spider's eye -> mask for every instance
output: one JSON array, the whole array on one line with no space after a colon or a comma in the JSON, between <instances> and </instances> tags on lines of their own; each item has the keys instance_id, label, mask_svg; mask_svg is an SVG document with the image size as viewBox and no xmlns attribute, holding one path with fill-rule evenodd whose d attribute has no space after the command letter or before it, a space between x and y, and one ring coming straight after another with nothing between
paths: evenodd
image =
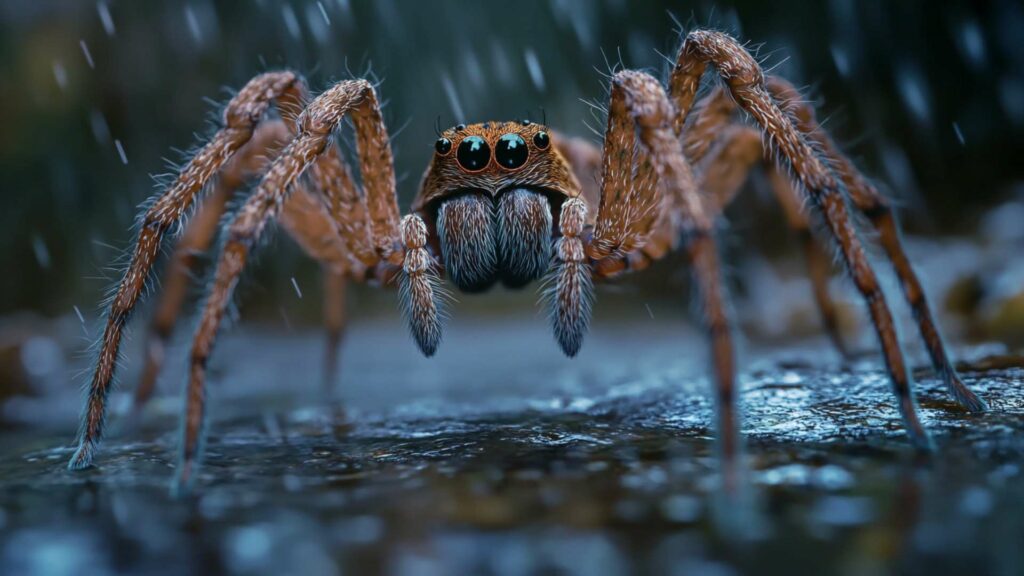
<instances>
[{"instance_id":1,"label":"spider's eye","mask_svg":"<svg viewBox=\"0 0 1024 576\"><path fill-rule=\"evenodd\" d=\"M526 142L522 137L517 134L511 133L500 137L496 145L495 158L500 166L507 169L515 169L524 165L527 160L529 153Z\"/></svg>"},{"instance_id":2,"label":"spider's eye","mask_svg":"<svg viewBox=\"0 0 1024 576\"><path fill-rule=\"evenodd\" d=\"M462 140L457 151L457 159L459 164L467 171L472 172L479 171L485 168L489 162L491 151L486 141L481 136L470 136Z\"/></svg>"},{"instance_id":3,"label":"spider's eye","mask_svg":"<svg viewBox=\"0 0 1024 576\"><path fill-rule=\"evenodd\" d=\"M550 139L548 134L544 131L540 131L535 135L533 139L534 143L538 148L542 150L547 148L550 144Z\"/></svg>"},{"instance_id":4,"label":"spider's eye","mask_svg":"<svg viewBox=\"0 0 1024 576\"><path fill-rule=\"evenodd\" d=\"M438 154L442 156L448 154L451 150L452 146L452 142L446 138L439 138L435 144L435 149Z\"/></svg>"}]
</instances>

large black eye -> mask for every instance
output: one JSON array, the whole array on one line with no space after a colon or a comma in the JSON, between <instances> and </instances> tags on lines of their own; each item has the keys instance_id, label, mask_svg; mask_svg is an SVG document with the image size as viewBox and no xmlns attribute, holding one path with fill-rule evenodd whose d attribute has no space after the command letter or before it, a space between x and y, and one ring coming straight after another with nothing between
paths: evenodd
<instances>
[{"instance_id":1,"label":"large black eye","mask_svg":"<svg viewBox=\"0 0 1024 576\"><path fill-rule=\"evenodd\" d=\"M542 130L535 135L533 139L536 146L540 149L546 149L550 143L550 139L547 133Z\"/></svg>"},{"instance_id":2,"label":"large black eye","mask_svg":"<svg viewBox=\"0 0 1024 576\"><path fill-rule=\"evenodd\" d=\"M490 159L490 149L486 141L481 136L470 136L462 140L457 151L457 159L459 164L466 170L472 172L484 169L487 165Z\"/></svg>"},{"instance_id":3,"label":"large black eye","mask_svg":"<svg viewBox=\"0 0 1024 576\"><path fill-rule=\"evenodd\" d=\"M529 153L525 140L517 134L506 134L500 137L496 145L495 157L499 165L507 169L515 169L521 167L527 160Z\"/></svg>"},{"instance_id":4,"label":"large black eye","mask_svg":"<svg viewBox=\"0 0 1024 576\"><path fill-rule=\"evenodd\" d=\"M448 139L442 137L437 140L435 144L435 149L438 154L442 156L448 154L451 150L452 146L452 142Z\"/></svg>"}]
</instances>

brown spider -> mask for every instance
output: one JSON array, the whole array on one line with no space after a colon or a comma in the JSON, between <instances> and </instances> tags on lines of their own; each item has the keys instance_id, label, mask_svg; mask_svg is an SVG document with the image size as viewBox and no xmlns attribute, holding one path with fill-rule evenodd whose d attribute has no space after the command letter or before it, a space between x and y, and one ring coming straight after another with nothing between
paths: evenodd
<instances>
[{"instance_id":1,"label":"brown spider","mask_svg":"<svg viewBox=\"0 0 1024 576\"><path fill-rule=\"evenodd\" d=\"M734 461L739 449L733 344L713 225L755 164L764 163L791 226L799 231L808 253L816 297L829 333L842 351L826 286L827 260L810 236L808 220L800 208L805 200L823 220L870 312L909 438L919 450L932 445L917 416L910 378L889 309L850 215L848 201L871 221L899 278L933 362L953 396L969 410L982 411L986 405L963 384L950 364L921 286L903 250L891 207L816 124L813 111L785 79L765 76L755 59L732 37L718 32L699 30L686 35L666 87L647 73L625 70L612 76L603 153L583 140L564 138L531 121L459 125L442 133L409 215L400 216L390 144L374 86L364 79L342 81L308 103L303 81L292 72L267 73L254 78L226 105L222 127L145 213L131 262L112 301L84 413L78 448L68 464L73 470L89 466L102 433L106 400L115 370L122 331L143 290L166 232L178 224L211 179L220 174L216 193L205 202L180 243L166 297L158 310L137 405L145 401L161 362L163 346L183 298L189 254L210 244L227 199L248 173L261 173L261 181L229 223L193 345L177 486L187 486L198 464L205 410L206 366L221 322L241 272L267 224L275 218L327 271L328 367L333 367L344 318L342 290L349 280L399 285L403 312L422 352L430 357L441 341L440 278L444 272L461 291L481 291L498 282L517 288L548 275L552 326L561 349L571 357L579 350L590 319L593 281L637 270L681 247L689 258L711 343L718 410L719 447L725 464ZM332 138L346 117L354 127L363 186L357 187ZM706 66L712 65L725 83L694 105ZM760 126L760 131L737 120L737 109L745 111ZM778 161L790 168L794 178L775 168ZM275 103L281 119L265 118ZM265 168L258 159L274 158Z\"/></svg>"}]
</instances>

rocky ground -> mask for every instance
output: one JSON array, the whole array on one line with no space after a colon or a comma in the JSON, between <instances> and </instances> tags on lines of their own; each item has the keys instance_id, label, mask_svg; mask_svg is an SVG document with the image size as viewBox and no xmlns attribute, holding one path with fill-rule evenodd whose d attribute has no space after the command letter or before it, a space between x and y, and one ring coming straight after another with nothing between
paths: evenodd
<instances>
[{"instance_id":1,"label":"rocky ground","mask_svg":"<svg viewBox=\"0 0 1024 576\"><path fill-rule=\"evenodd\" d=\"M166 391L133 427L119 416L93 470L75 474L65 471L79 398L65 393L13 398L3 408L8 425L0 455L0 570L12 574L172 573L183 567L230 574L624 574L648 571L673 574L794 573L1018 573L1024 563L1024 368L1024 359L1008 356L1002 346L960 348L964 378L993 408L979 417L956 408L927 369L918 372L921 412L939 447L934 459L915 458L907 446L879 363L872 354L846 365L820 340L769 350L746 346L742 401L750 471L747 495L730 501L718 494L710 426L713 418L701 336L679 322L645 317L632 323L598 322L579 359L561 358L541 318L496 323L457 316L436 359L421 359L397 319L356 325L346 346L342 382L327 401L320 380L320 335L236 328L217 351L208 455L194 497L170 499L168 488L175 455L181 362L172 363L162 383ZM113 397L120 412L128 402L124 392Z\"/></svg>"}]
</instances>

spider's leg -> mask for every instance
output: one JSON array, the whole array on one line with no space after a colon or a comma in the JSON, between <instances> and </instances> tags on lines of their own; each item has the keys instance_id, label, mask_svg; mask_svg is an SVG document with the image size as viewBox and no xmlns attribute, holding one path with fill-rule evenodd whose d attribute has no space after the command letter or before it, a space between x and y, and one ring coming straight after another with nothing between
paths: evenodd
<instances>
[{"instance_id":1,"label":"spider's leg","mask_svg":"<svg viewBox=\"0 0 1024 576\"><path fill-rule=\"evenodd\" d=\"M240 147L249 141L256 126L274 101L283 113L298 107L304 97L304 86L299 77L291 72L265 73L254 78L228 103L223 116L223 126L202 149L197 152L181 171L172 185L151 205L142 218L140 229L131 260L111 301L95 367L89 387L78 438L78 446L68 465L70 469L83 469L91 464L96 446L103 434L107 398L117 365L118 354L125 326L146 285L164 237L169 230L179 222L209 181Z\"/></svg>"},{"instance_id":2,"label":"spider's leg","mask_svg":"<svg viewBox=\"0 0 1024 576\"><path fill-rule=\"evenodd\" d=\"M931 312L924 289L902 245L899 227L890 204L883 194L859 171L816 120L813 106L803 100L797 90L785 79L770 76L767 81L768 89L779 102L791 107L800 128L822 151L845 186L855 206L869 219L879 235L879 240L894 268L906 299L912 310L935 370L941 375L951 395L964 407L976 413L986 410L986 404L964 384L949 360L942 337Z\"/></svg>"},{"instance_id":3,"label":"spider's leg","mask_svg":"<svg viewBox=\"0 0 1024 576\"><path fill-rule=\"evenodd\" d=\"M352 113L352 122L355 129L360 173L364 187L360 191L355 185L348 167L333 146L325 153L313 172L313 179L324 193L329 209L353 257L361 268L357 275L367 272L378 279L389 280L398 272L400 304L413 336L422 352L430 357L440 344L442 316L438 300L439 290L435 262L423 244L419 243L419 226L426 226L418 216L401 218L398 210L394 170L389 138L381 115L378 101L371 85L364 82L365 99Z\"/></svg>"},{"instance_id":4,"label":"spider's leg","mask_svg":"<svg viewBox=\"0 0 1024 576\"><path fill-rule=\"evenodd\" d=\"M722 460L724 481L727 488L735 488L739 479L740 427L736 409L737 395L732 330L713 227L713 216L708 213L698 192L694 175L672 126L674 110L661 84L647 74L625 70L615 75L612 81L607 134L605 140L601 203L592 243L586 248L599 276L617 272L630 263L631 255L651 250L651 254L664 254L673 244L672 239L681 237L694 274L697 297L710 339L718 420L718 444ZM635 246L630 254L622 254L620 246Z\"/></svg>"},{"instance_id":5,"label":"spider's leg","mask_svg":"<svg viewBox=\"0 0 1024 576\"><path fill-rule=\"evenodd\" d=\"M759 132L754 128L738 123L725 126L717 143L708 147L702 161L697 167L701 190L709 202L709 210L719 216L738 192L753 166L762 164L767 172L773 192L782 208L788 225L794 231L803 248L807 262L814 298L827 334L835 347L844 358L850 358L839 328L837 309L829 291L831 263L827 254L813 236L808 216L802 211L802 200L789 178L772 162L763 161L763 148Z\"/></svg>"},{"instance_id":6,"label":"spider's leg","mask_svg":"<svg viewBox=\"0 0 1024 576\"><path fill-rule=\"evenodd\" d=\"M853 357L842 335L837 307L830 293L829 286L833 265L828 252L812 231L808 215L803 212L803 200L789 176L772 164L768 170L768 176L774 195L782 208L789 227L794 230L803 250L808 269L813 295L827 335L836 349L843 358L848 359ZM763 148L758 140L757 149Z\"/></svg>"},{"instance_id":7,"label":"spider's leg","mask_svg":"<svg viewBox=\"0 0 1024 576\"><path fill-rule=\"evenodd\" d=\"M390 146L382 124L375 138L383 134L383 141L367 142L364 123L368 118L380 122L379 108L372 85L364 80L341 81L316 98L298 117L298 134L281 152L267 170L260 183L228 226L212 283L193 342L184 422L180 464L176 472L174 487L179 490L188 488L198 466L206 407L205 402L206 367L223 317L251 250L257 243L265 227L279 212L299 178L331 144L332 135L346 116L351 116L356 126L360 156L367 188L384 186L394 196L394 176ZM328 249L330 245L317 245L316 249ZM384 179L383 184L374 178Z\"/></svg>"},{"instance_id":8,"label":"spider's leg","mask_svg":"<svg viewBox=\"0 0 1024 576\"><path fill-rule=\"evenodd\" d=\"M901 414L911 440L918 449L931 450L933 445L918 417L910 377L900 345L893 319L875 273L868 260L848 210L844 187L824 161L815 151L789 115L779 108L765 86L764 75L756 60L734 39L719 32L699 30L690 33L684 42L670 80L670 85L677 109L676 126L681 127L690 111L700 82L708 64L712 64L724 80L739 105L754 118L791 166L814 206L819 210L828 228L837 241L844 261L858 289L865 299L878 334Z\"/></svg>"},{"instance_id":9,"label":"spider's leg","mask_svg":"<svg viewBox=\"0 0 1024 576\"><path fill-rule=\"evenodd\" d=\"M323 306L326 334L323 381L325 390L330 391L336 380L339 350L345 325L345 287L348 275L352 272L353 266L349 244L339 232L336 221L332 218L322 196L301 186L285 201L280 218L281 225L306 254L321 264L323 277Z\"/></svg>"},{"instance_id":10,"label":"spider's leg","mask_svg":"<svg viewBox=\"0 0 1024 576\"><path fill-rule=\"evenodd\" d=\"M612 276L626 269L637 270L667 253L676 244L678 234L674 214L682 208L675 207L682 195L658 193L658 176L663 167L658 165L647 141L651 128L640 122L652 122L652 116L661 111L641 109L644 95L633 91L652 89L664 93L660 87L654 88L646 85L648 76L629 73L613 78L601 169L601 191L598 212L592 236L587 248L587 255L593 261L596 274L600 277ZM689 165L682 161L688 174ZM636 137L638 126L642 135Z\"/></svg>"},{"instance_id":11,"label":"spider's leg","mask_svg":"<svg viewBox=\"0 0 1024 576\"><path fill-rule=\"evenodd\" d=\"M140 380L133 397L132 411L137 414L141 412L155 392L156 383L164 363L168 342L171 337L183 304L187 297L194 273L204 252L209 248L225 210L228 201L234 190L223 184L222 178L214 193L204 201L191 219L175 246L173 254L167 264L161 284L161 289L146 339L145 347L146 357Z\"/></svg>"},{"instance_id":12,"label":"spider's leg","mask_svg":"<svg viewBox=\"0 0 1024 576\"><path fill-rule=\"evenodd\" d=\"M215 236L229 199L242 185L246 177L261 170L266 161L289 136L289 132L283 120L259 123L253 136L223 168L218 177L214 193L202 203L176 244L173 255L167 265L161 291L146 341L147 356L139 385L136 389L133 402L133 411L139 413L151 397L164 360L167 343L172 333L192 282L192 275L202 254L207 251Z\"/></svg>"},{"instance_id":13,"label":"spider's leg","mask_svg":"<svg viewBox=\"0 0 1024 576\"><path fill-rule=\"evenodd\" d=\"M348 164L341 155L337 145L331 145L325 150L311 170L311 181L321 193L338 231L348 248L348 251L362 267L372 267L381 261L375 247L366 196L356 184Z\"/></svg>"},{"instance_id":14,"label":"spider's leg","mask_svg":"<svg viewBox=\"0 0 1024 576\"><path fill-rule=\"evenodd\" d=\"M717 85L708 95L696 102L692 111L681 134L686 158L697 167L703 162L705 157L716 144L721 141L720 131L724 128L735 122L736 104L729 92ZM683 126L677 120L675 126Z\"/></svg>"}]
</instances>

